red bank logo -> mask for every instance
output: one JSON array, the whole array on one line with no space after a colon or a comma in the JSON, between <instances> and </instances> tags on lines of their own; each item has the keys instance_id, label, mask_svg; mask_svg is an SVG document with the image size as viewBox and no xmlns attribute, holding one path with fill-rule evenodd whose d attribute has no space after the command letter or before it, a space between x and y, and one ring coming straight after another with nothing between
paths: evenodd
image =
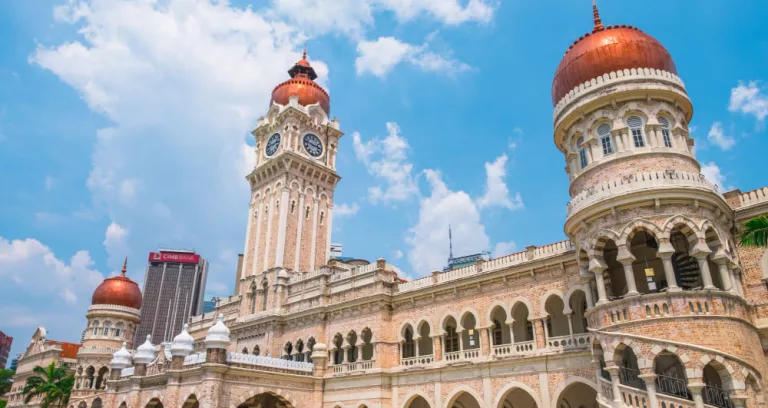
<instances>
[{"instance_id":1,"label":"red bank logo","mask_svg":"<svg viewBox=\"0 0 768 408\"><path fill-rule=\"evenodd\" d=\"M199 263L200 257L198 254L181 253L163 252L150 252L149 257L149 261L154 262L169 262L192 263Z\"/></svg>"}]
</instances>

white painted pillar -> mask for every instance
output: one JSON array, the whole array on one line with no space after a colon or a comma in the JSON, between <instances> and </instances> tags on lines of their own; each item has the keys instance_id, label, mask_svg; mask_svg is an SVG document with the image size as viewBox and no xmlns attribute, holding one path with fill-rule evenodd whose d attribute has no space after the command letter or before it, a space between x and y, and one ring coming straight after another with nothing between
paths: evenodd
<instances>
[{"instance_id":1,"label":"white painted pillar","mask_svg":"<svg viewBox=\"0 0 768 408\"><path fill-rule=\"evenodd\" d=\"M300 254L302 231L303 224L305 220L304 213L304 202L305 196L302 192L300 195L297 217L297 235L295 251L294 271L300 271Z\"/></svg>"},{"instance_id":2,"label":"white painted pillar","mask_svg":"<svg viewBox=\"0 0 768 408\"><path fill-rule=\"evenodd\" d=\"M279 212L278 230L276 254L275 262L276 266L283 266L285 249L286 232L289 195L290 190L286 187L282 188Z\"/></svg>"},{"instance_id":3,"label":"white painted pillar","mask_svg":"<svg viewBox=\"0 0 768 408\"><path fill-rule=\"evenodd\" d=\"M274 217L272 215L274 208L274 191L270 195L268 205L268 210L266 211L267 221L267 231L265 240L263 270L267 270L269 263L269 250L271 235L272 225L272 221Z\"/></svg>"},{"instance_id":4,"label":"white painted pillar","mask_svg":"<svg viewBox=\"0 0 768 408\"><path fill-rule=\"evenodd\" d=\"M718 261L718 267L720 276L724 291L730 291L732 287L732 284L730 279L730 275L729 271L727 267L726 260Z\"/></svg>"},{"instance_id":5,"label":"white painted pillar","mask_svg":"<svg viewBox=\"0 0 768 408\"><path fill-rule=\"evenodd\" d=\"M253 252L253 257L251 275L256 275L258 271L259 251L261 232L262 218L265 211L264 207L263 209L264 200L263 196L256 204L257 218L256 224L257 222L255 241Z\"/></svg>"},{"instance_id":6,"label":"white painted pillar","mask_svg":"<svg viewBox=\"0 0 768 408\"><path fill-rule=\"evenodd\" d=\"M540 399L542 404L542 408L551 408L550 390L549 389L548 372L539 372L540 395Z\"/></svg>"},{"instance_id":7,"label":"white painted pillar","mask_svg":"<svg viewBox=\"0 0 768 408\"><path fill-rule=\"evenodd\" d=\"M712 290L717 288L713 284L711 276L711 272L709 267L708 258L708 253L701 253L696 256L697 257L704 287L705 290Z\"/></svg>"},{"instance_id":8,"label":"white painted pillar","mask_svg":"<svg viewBox=\"0 0 768 408\"><path fill-rule=\"evenodd\" d=\"M252 253L249 254L249 242L251 238L251 231L252 229L254 209L256 208L258 204L252 201L249 205L247 222L247 226L243 253L244 255L243 264L246 264L249 257L253 260L254 254ZM246 275L246 268L242 267L240 279L245 279Z\"/></svg>"},{"instance_id":9,"label":"white painted pillar","mask_svg":"<svg viewBox=\"0 0 768 408\"><path fill-rule=\"evenodd\" d=\"M313 208L312 231L311 253L310 266L310 271L315 271L315 261L317 241L318 214L319 212L319 200L313 197L314 209Z\"/></svg>"}]
</instances>

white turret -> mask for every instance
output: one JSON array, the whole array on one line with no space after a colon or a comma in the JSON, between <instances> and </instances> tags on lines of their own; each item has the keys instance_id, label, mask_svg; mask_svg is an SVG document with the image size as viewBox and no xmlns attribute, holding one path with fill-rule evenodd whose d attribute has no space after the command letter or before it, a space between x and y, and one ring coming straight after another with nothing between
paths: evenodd
<instances>
[{"instance_id":1,"label":"white turret","mask_svg":"<svg viewBox=\"0 0 768 408\"><path fill-rule=\"evenodd\" d=\"M194 339L188 332L188 324L184 324L183 327L182 332L175 337L171 345L170 350L172 356L180 356L185 357L191 354L194 350Z\"/></svg>"},{"instance_id":2,"label":"white turret","mask_svg":"<svg viewBox=\"0 0 768 408\"><path fill-rule=\"evenodd\" d=\"M113 354L113 358L110 362L110 368L114 370L119 369L120 370L131 366L131 356L130 352L126 349L126 342L123 342L121 347L118 351Z\"/></svg>"},{"instance_id":3,"label":"white turret","mask_svg":"<svg viewBox=\"0 0 768 408\"><path fill-rule=\"evenodd\" d=\"M230 343L230 331L224 323L224 315L219 313L216 324L209 328L205 341L206 349L227 349Z\"/></svg>"},{"instance_id":4,"label":"white turret","mask_svg":"<svg viewBox=\"0 0 768 408\"><path fill-rule=\"evenodd\" d=\"M150 364L155 358L155 349L151 342L151 336L147 335L145 343L138 347L136 352L134 356L134 360L135 364Z\"/></svg>"}]
</instances>

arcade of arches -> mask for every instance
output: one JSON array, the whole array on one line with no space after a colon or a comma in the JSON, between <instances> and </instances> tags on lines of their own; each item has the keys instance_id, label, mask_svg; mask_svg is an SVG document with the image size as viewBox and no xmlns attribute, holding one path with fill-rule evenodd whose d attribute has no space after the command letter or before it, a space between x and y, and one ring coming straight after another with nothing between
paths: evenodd
<instances>
[{"instance_id":1,"label":"arcade of arches","mask_svg":"<svg viewBox=\"0 0 768 408\"><path fill-rule=\"evenodd\" d=\"M593 387L583 382L573 381L562 390L557 397L555 408L598 408L597 393ZM513 387L505 391L494 408L539 408L536 400L528 391L517 387ZM446 408L483 408L482 402L469 392L459 391L447 403ZM433 408L424 397L417 395L405 403L404 408Z\"/></svg>"}]
</instances>

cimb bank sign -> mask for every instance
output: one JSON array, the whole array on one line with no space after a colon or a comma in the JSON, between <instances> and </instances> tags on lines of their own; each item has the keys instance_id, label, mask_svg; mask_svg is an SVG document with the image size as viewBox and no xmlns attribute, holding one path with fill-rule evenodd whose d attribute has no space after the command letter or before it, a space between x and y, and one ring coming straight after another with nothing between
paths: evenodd
<instances>
[{"instance_id":1,"label":"cimb bank sign","mask_svg":"<svg viewBox=\"0 0 768 408\"><path fill-rule=\"evenodd\" d=\"M199 263L200 259L200 255L192 253L159 252L149 252L149 262L165 262L188 263Z\"/></svg>"}]
</instances>

